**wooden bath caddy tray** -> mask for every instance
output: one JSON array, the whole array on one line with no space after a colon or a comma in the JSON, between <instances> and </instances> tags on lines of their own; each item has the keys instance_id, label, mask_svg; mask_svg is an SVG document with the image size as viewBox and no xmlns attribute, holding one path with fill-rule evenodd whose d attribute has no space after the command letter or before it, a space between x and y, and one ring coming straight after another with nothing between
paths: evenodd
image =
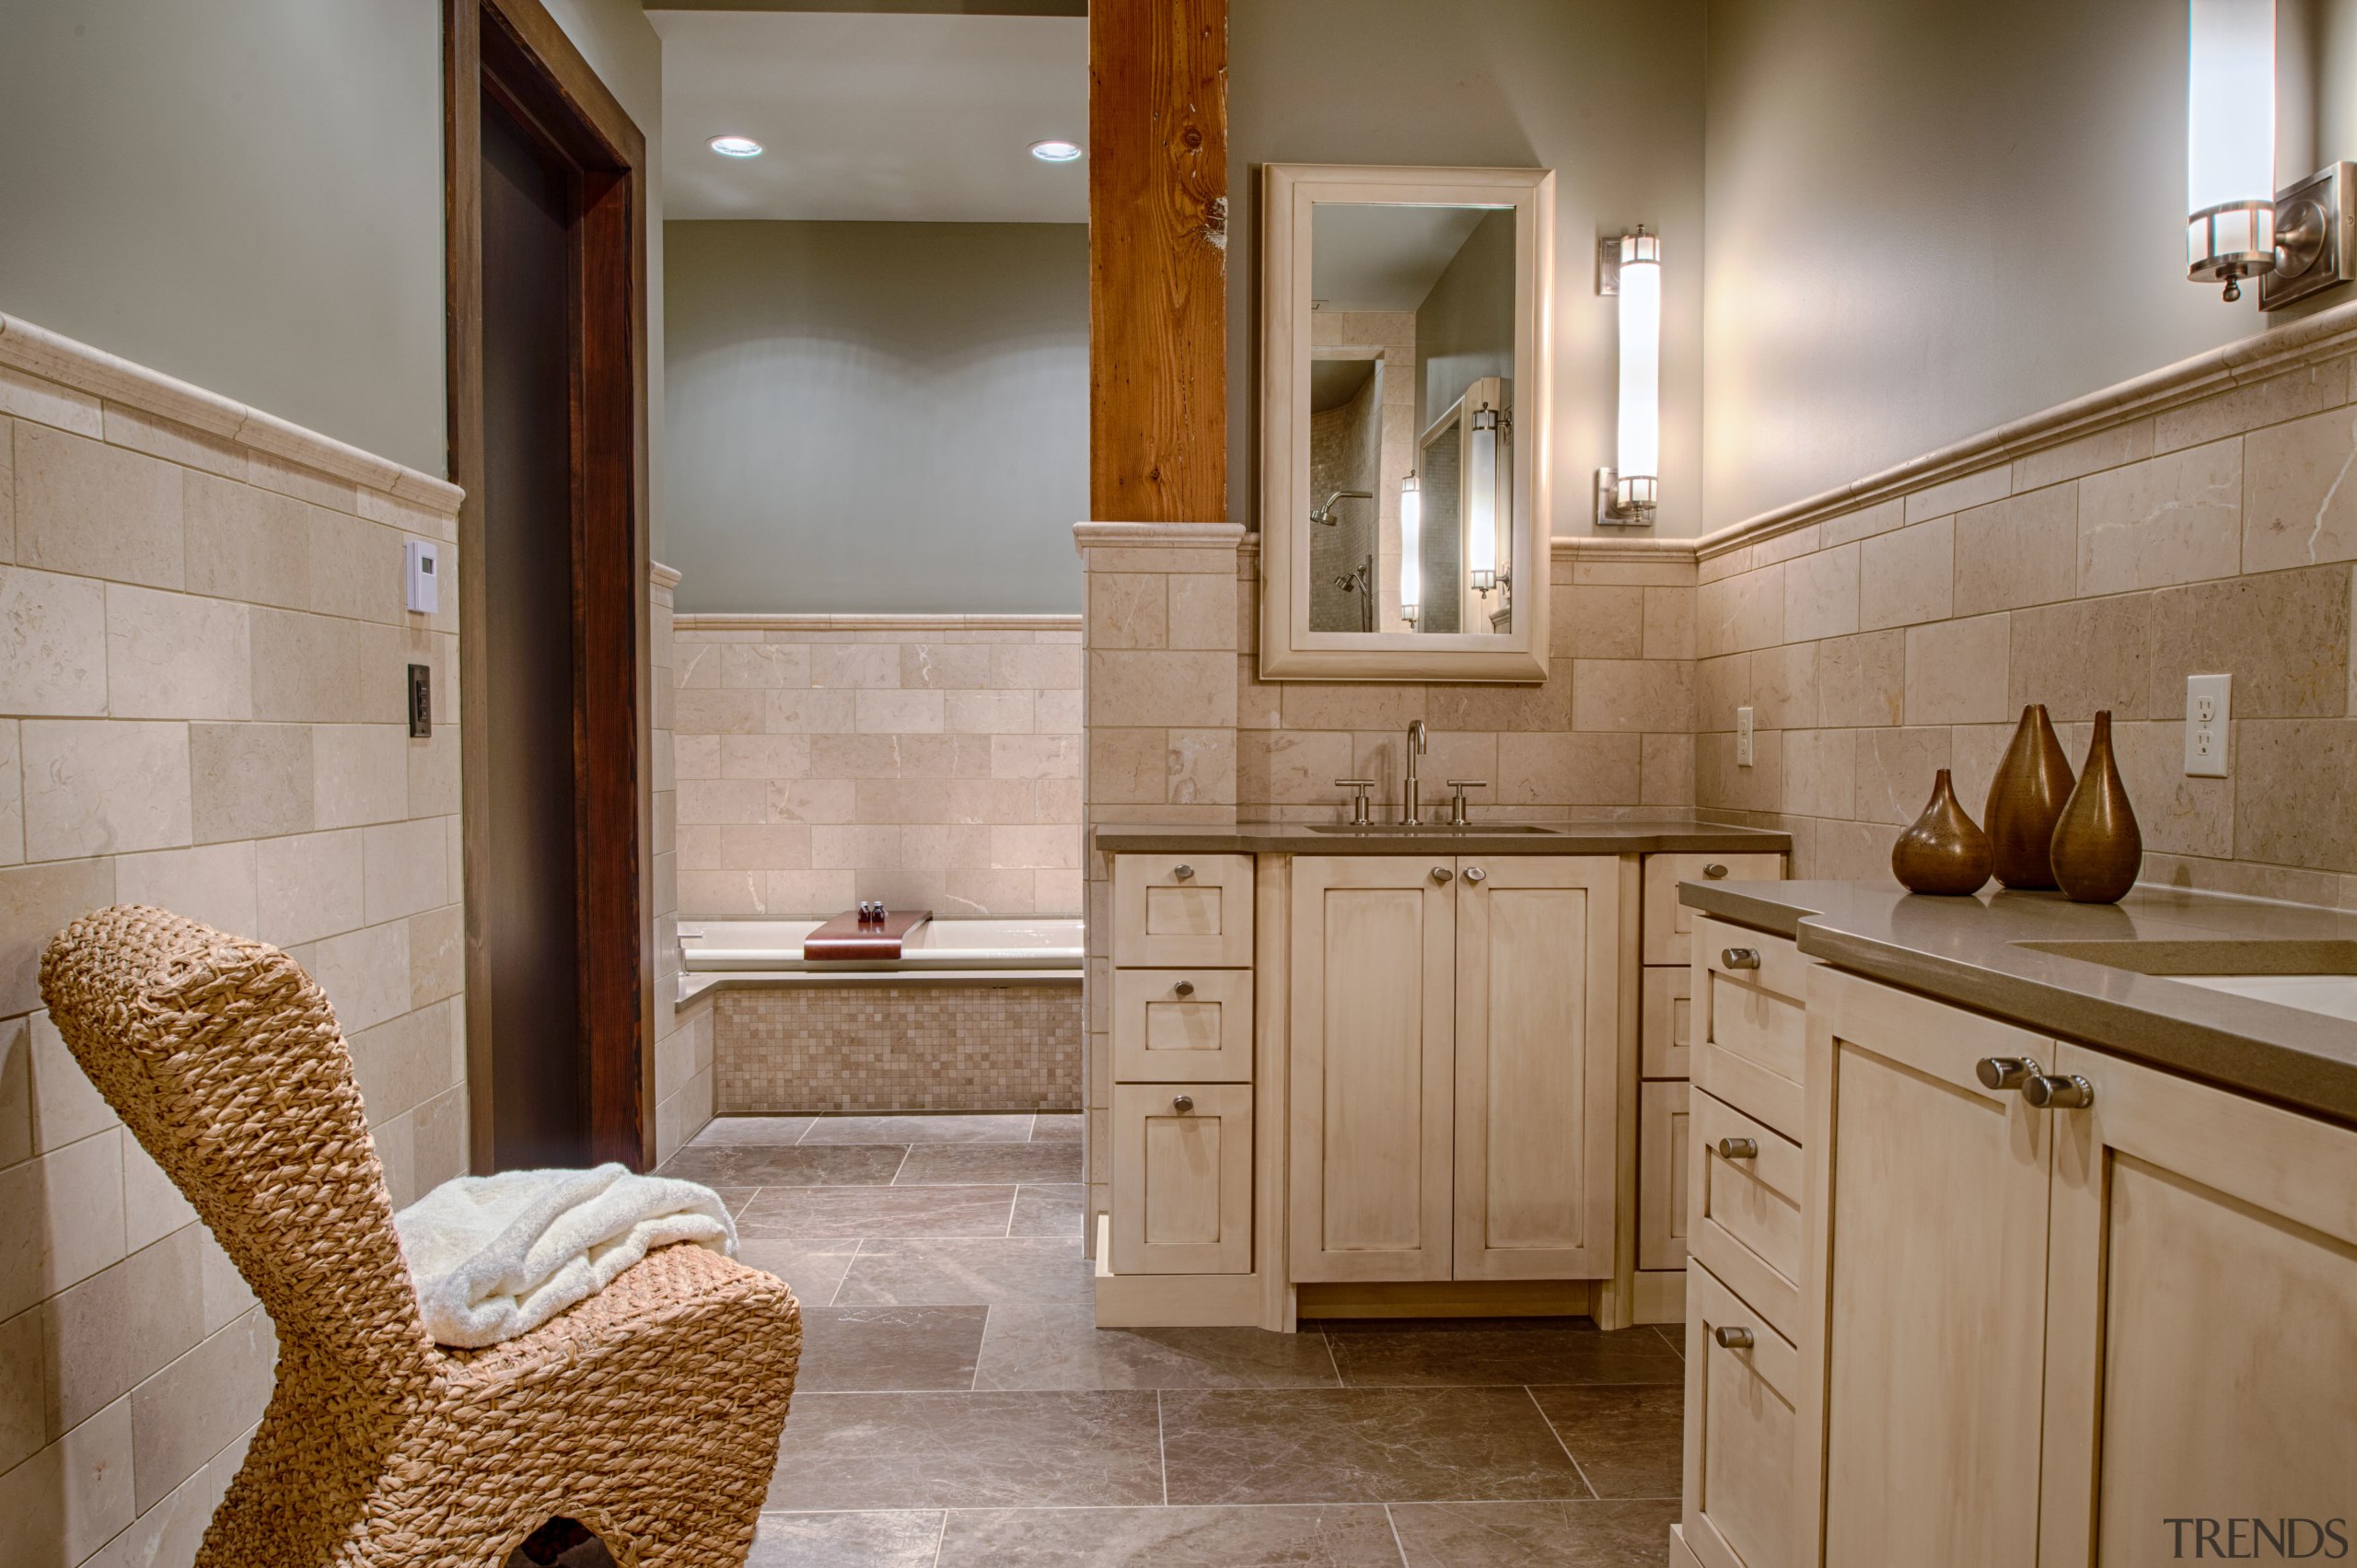
<instances>
[{"instance_id":1,"label":"wooden bath caddy tray","mask_svg":"<svg viewBox=\"0 0 2357 1568\"><path fill-rule=\"evenodd\" d=\"M806 960L889 960L900 958L906 935L932 917L932 912L888 911L881 921L863 923L855 912L837 915L810 933L803 943L803 956Z\"/></svg>"}]
</instances>

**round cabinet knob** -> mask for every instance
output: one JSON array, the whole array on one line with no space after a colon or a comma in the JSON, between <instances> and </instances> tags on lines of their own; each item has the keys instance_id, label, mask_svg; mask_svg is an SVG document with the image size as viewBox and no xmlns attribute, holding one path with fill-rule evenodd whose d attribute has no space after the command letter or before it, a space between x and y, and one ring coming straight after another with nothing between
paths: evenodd
<instances>
[{"instance_id":1,"label":"round cabinet knob","mask_svg":"<svg viewBox=\"0 0 2357 1568\"><path fill-rule=\"evenodd\" d=\"M2039 1109L2085 1109L2093 1104L2094 1087L2087 1078L2076 1074L2061 1075L2034 1074L2026 1078L2021 1086L2024 1098L2032 1107Z\"/></svg>"},{"instance_id":2,"label":"round cabinet knob","mask_svg":"<svg viewBox=\"0 0 2357 1568\"><path fill-rule=\"evenodd\" d=\"M1173 988L1174 993L1180 997L1191 996L1196 988L1191 981L1182 980L1175 983Z\"/></svg>"},{"instance_id":3,"label":"round cabinet knob","mask_svg":"<svg viewBox=\"0 0 2357 1568\"><path fill-rule=\"evenodd\" d=\"M1190 1112L1194 1107L1194 1101L1190 1095L1182 1094L1173 1098L1172 1104L1174 1109L1181 1114Z\"/></svg>"},{"instance_id":4,"label":"round cabinet knob","mask_svg":"<svg viewBox=\"0 0 2357 1568\"><path fill-rule=\"evenodd\" d=\"M1975 1068L1976 1077L1983 1087L1991 1091L2021 1088L2026 1080L2041 1071L2034 1058L1991 1057L1979 1060Z\"/></svg>"},{"instance_id":5,"label":"round cabinet knob","mask_svg":"<svg viewBox=\"0 0 2357 1568\"><path fill-rule=\"evenodd\" d=\"M1454 875L1451 869L1446 866L1436 865L1431 868L1430 877L1436 883L1445 884L1451 880Z\"/></svg>"},{"instance_id":6,"label":"round cabinet knob","mask_svg":"<svg viewBox=\"0 0 2357 1568\"><path fill-rule=\"evenodd\" d=\"M1733 1350L1750 1349L1756 1342L1754 1332L1747 1328L1723 1326L1713 1330L1713 1337L1717 1344L1722 1348Z\"/></svg>"},{"instance_id":7,"label":"round cabinet knob","mask_svg":"<svg viewBox=\"0 0 2357 1568\"><path fill-rule=\"evenodd\" d=\"M1728 876L1728 866L1720 863L1708 863L1702 868L1702 874L1706 879L1723 879Z\"/></svg>"},{"instance_id":8,"label":"round cabinet knob","mask_svg":"<svg viewBox=\"0 0 2357 1568\"><path fill-rule=\"evenodd\" d=\"M1756 970L1761 967L1761 955L1758 949L1747 947L1729 947L1722 950L1721 964L1723 968L1731 970Z\"/></svg>"},{"instance_id":9,"label":"round cabinet knob","mask_svg":"<svg viewBox=\"0 0 2357 1568\"><path fill-rule=\"evenodd\" d=\"M1174 867L1172 873L1174 878L1183 881L1190 879L1195 876L1194 868L1190 865L1181 864Z\"/></svg>"},{"instance_id":10,"label":"round cabinet knob","mask_svg":"<svg viewBox=\"0 0 2357 1568\"><path fill-rule=\"evenodd\" d=\"M1758 1157L1759 1150L1756 1140L1748 1137L1725 1137L1717 1141L1716 1149L1720 1157L1728 1160L1752 1159Z\"/></svg>"},{"instance_id":11,"label":"round cabinet knob","mask_svg":"<svg viewBox=\"0 0 2357 1568\"><path fill-rule=\"evenodd\" d=\"M1480 883L1486 879L1486 871L1478 865L1468 868L1464 875L1466 879L1470 883Z\"/></svg>"}]
</instances>

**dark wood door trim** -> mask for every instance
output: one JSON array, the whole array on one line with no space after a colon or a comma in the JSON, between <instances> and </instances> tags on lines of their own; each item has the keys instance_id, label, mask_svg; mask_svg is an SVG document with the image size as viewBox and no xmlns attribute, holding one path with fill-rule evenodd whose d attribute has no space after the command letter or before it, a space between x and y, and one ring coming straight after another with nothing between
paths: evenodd
<instances>
[{"instance_id":1,"label":"dark wood door trim","mask_svg":"<svg viewBox=\"0 0 2357 1568\"><path fill-rule=\"evenodd\" d=\"M489 695L484 656L489 609L478 563L484 560L481 98L487 92L577 175L581 214L573 247L575 318L580 324L573 369L575 767L578 852L580 1009L587 1063L591 1156L644 1169L654 1149L651 818L647 785L651 729L647 621L649 520L646 410L645 140L539 0L444 0L449 477L466 492L459 520L461 722L480 738ZM483 747L461 740L470 1167L493 1170L492 990L484 923L491 778Z\"/></svg>"}]
</instances>

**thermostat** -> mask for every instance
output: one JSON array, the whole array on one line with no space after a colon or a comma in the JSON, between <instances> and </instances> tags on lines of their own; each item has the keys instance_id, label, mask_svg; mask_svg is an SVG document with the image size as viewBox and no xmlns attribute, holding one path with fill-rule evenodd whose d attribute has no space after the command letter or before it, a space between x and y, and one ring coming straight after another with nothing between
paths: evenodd
<instances>
[{"instance_id":1,"label":"thermostat","mask_svg":"<svg viewBox=\"0 0 2357 1568\"><path fill-rule=\"evenodd\" d=\"M438 609L438 545L431 541L412 540L407 542L405 552L405 601L408 611L424 614L435 614Z\"/></svg>"}]
</instances>

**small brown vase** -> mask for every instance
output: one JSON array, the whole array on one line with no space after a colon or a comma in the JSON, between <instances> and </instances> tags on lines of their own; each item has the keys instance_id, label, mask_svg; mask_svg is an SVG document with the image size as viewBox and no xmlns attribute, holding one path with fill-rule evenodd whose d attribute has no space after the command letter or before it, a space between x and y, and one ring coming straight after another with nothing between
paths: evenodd
<instances>
[{"instance_id":1,"label":"small brown vase","mask_svg":"<svg viewBox=\"0 0 2357 1568\"><path fill-rule=\"evenodd\" d=\"M1949 769L1939 769L1931 799L1918 819L1899 836L1892 854L1892 871L1897 879L1912 892L1959 897L1976 892L1989 878L1992 856L1991 840L1964 810L1955 796Z\"/></svg>"},{"instance_id":2,"label":"small brown vase","mask_svg":"<svg viewBox=\"0 0 2357 1568\"><path fill-rule=\"evenodd\" d=\"M2051 847L2051 863L2056 883L2073 902L2109 903L2118 901L2132 887L2141 866L2142 836L2113 753L2110 712L2101 710L2095 714L2093 736L2085 761L2055 828Z\"/></svg>"},{"instance_id":3,"label":"small brown vase","mask_svg":"<svg viewBox=\"0 0 2357 1568\"><path fill-rule=\"evenodd\" d=\"M2048 889L2056 886L2050 863L2054 830L2074 783L2073 772L2043 704L2030 704L2024 708L2017 730L1992 779L1984 813L1987 831L1993 846L1992 874L2006 889Z\"/></svg>"}]
</instances>

